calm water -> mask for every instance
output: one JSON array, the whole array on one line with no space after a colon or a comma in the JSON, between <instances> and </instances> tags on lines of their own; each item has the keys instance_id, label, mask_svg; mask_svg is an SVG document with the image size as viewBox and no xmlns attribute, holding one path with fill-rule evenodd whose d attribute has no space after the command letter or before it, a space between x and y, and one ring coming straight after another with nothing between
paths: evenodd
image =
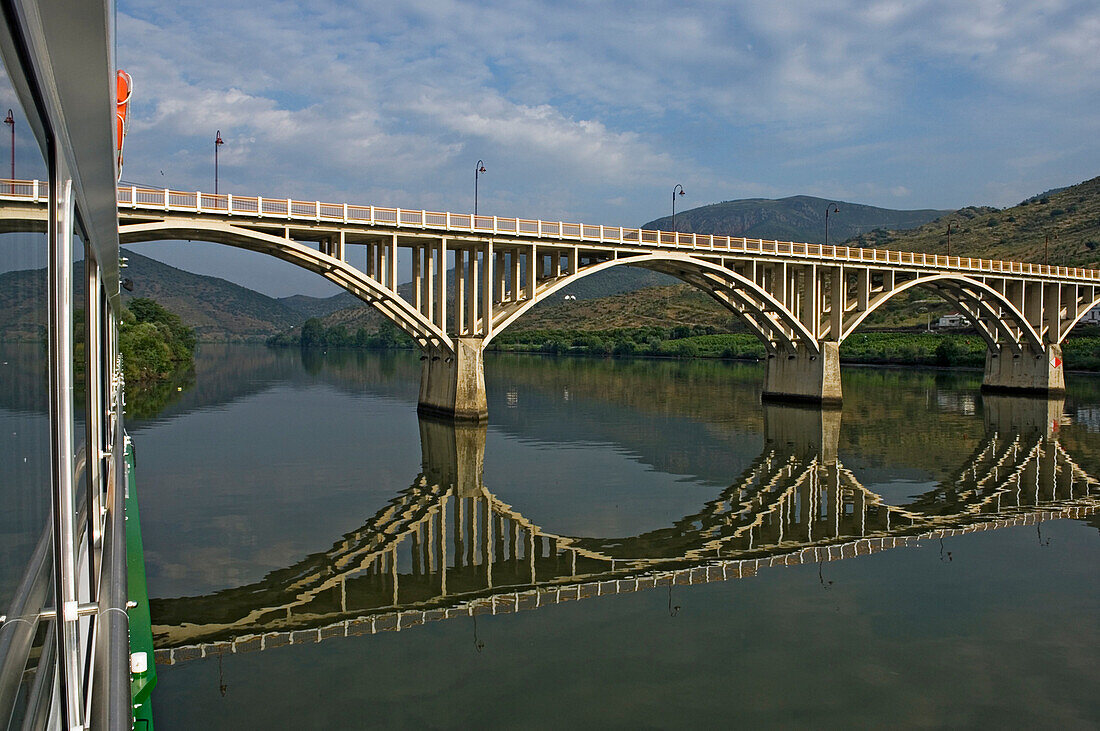
<instances>
[{"instance_id":1,"label":"calm water","mask_svg":"<svg viewBox=\"0 0 1100 731\"><path fill-rule=\"evenodd\" d=\"M1100 717L1098 696L1100 516L1086 514L1100 494L1100 382L1073 376L1065 402L979 398L977 375L848 369L841 414L760 405L761 369L732 364L493 357L488 360L489 427L460 428L416 418L419 361L412 354L309 354L260 348L207 346L202 350L194 384L151 419L132 421L150 593L161 663L155 701L158 728L341 728L375 726L694 726L706 724L829 726L1094 726ZM1051 519L1077 508L1080 518Z\"/></svg>"}]
</instances>

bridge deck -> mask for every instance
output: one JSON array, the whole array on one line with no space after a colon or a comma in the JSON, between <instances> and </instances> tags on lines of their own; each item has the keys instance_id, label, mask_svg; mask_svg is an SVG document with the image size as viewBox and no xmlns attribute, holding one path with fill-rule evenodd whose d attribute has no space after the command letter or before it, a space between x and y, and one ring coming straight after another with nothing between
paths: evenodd
<instances>
[{"instance_id":1,"label":"bridge deck","mask_svg":"<svg viewBox=\"0 0 1100 731\"><path fill-rule=\"evenodd\" d=\"M798 256L839 263L878 264L936 268L954 271L1100 281L1100 270L1022 262L866 248L652 230L577 223L444 212L256 196L243 196L119 185L117 198L120 209L332 224L420 230L427 233L473 235L650 248L667 251ZM45 202L49 185L43 181L0 180L0 200Z\"/></svg>"}]
</instances>

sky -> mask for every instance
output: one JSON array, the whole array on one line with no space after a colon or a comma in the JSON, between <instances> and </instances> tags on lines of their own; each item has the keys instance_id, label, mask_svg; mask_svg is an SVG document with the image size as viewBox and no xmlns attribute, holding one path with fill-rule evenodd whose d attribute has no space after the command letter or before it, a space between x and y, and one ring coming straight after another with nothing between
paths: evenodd
<instances>
[{"instance_id":1,"label":"sky","mask_svg":"<svg viewBox=\"0 0 1100 731\"><path fill-rule=\"evenodd\" d=\"M1006 206L1052 188L1100 175L1100 4L1092 0L1005 2L966 0L848 2L844 0L633 2L403 0L399 2L221 2L126 0L117 3L117 61L135 80L123 180L160 187L213 190L215 133L220 129L220 192L466 212L473 208L475 164L484 160L478 201L481 213L634 226L669 213L672 187L685 187L679 210L730 199L805 194L892 208L955 208L967 205ZM273 295L333 292L320 278L215 245L147 244L140 251L197 272L216 273Z\"/></svg>"}]
</instances>

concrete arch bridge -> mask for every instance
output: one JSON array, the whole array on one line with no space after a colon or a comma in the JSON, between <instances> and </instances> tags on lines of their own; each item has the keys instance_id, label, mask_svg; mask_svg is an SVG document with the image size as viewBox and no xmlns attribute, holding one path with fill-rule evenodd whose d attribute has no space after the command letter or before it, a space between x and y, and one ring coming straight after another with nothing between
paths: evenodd
<instances>
[{"instance_id":1,"label":"concrete arch bridge","mask_svg":"<svg viewBox=\"0 0 1100 731\"><path fill-rule=\"evenodd\" d=\"M739 317L762 341L768 354L764 397L825 403L841 401L839 346L871 313L902 292L917 286L943 297L967 317L987 344L984 389L1058 394L1064 390L1060 344L1085 313L1100 302L1100 270L894 251L645 230L586 224L246 196L124 186L117 189L121 243L174 239L211 241L269 254L322 275L377 309L420 344L424 357L418 410L468 421L487 417L482 353L493 338L536 304L583 277L617 266L634 266L668 274L698 287ZM46 219L44 184L37 181L0 181L0 225ZM397 259L411 255L412 279L408 293L399 293Z\"/></svg>"}]
</instances>

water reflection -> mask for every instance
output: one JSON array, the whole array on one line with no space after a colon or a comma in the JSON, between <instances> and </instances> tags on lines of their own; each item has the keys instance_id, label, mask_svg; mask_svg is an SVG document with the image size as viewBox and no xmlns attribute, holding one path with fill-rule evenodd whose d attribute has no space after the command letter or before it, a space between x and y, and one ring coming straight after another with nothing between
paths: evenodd
<instances>
[{"instance_id":1,"label":"water reflection","mask_svg":"<svg viewBox=\"0 0 1100 731\"><path fill-rule=\"evenodd\" d=\"M202 596L152 600L159 662L179 662L204 655L263 649L342 636L413 627L426 621L516 611L601 595L744 577L771 566L831 561L907 545L919 539L1092 514L1100 504L1098 482L1078 466L1057 438L1063 402L1005 397L983 397L984 436L948 478L903 501L888 501L861 483L840 458L841 412L765 405L764 444L756 459L715 498L667 527L630 536L598 537L559 534L524 517L522 508L501 501L484 482L486 429L422 419L419 423L423 465L419 475L361 527L342 536L332 547L247 585Z\"/></svg>"}]
</instances>

